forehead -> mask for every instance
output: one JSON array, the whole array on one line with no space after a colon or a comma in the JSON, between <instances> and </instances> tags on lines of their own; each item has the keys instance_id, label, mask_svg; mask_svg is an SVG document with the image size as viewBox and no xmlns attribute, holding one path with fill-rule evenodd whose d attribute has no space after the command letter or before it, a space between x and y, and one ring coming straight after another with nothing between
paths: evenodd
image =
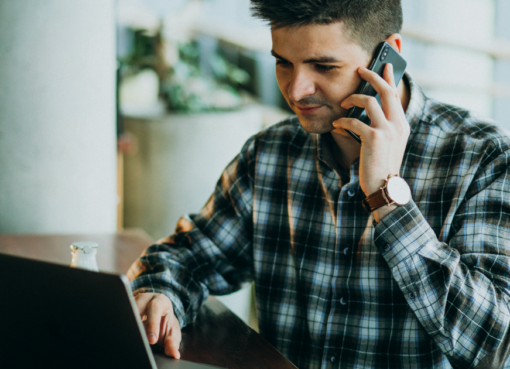
<instances>
[{"instance_id":1,"label":"forehead","mask_svg":"<svg viewBox=\"0 0 510 369\"><path fill-rule=\"evenodd\" d=\"M298 27L287 27L271 30L273 45L273 50L279 55L288 60L295 59L295 61L308 59L312 57L332 56L338 59L347 60L353 60L366 59L368 56L362 47L350 39L344 27L343 23L339 22L326 25L309 25Z\"/></svg>"}]
</instances>

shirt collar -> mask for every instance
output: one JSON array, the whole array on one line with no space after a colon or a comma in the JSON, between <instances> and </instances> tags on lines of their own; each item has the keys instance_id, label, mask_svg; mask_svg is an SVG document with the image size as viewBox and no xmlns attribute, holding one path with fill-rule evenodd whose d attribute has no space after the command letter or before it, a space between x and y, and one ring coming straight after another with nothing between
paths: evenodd
<instances>
[{"instance_id":1,"label":"shirt collar","mask_svg":"<svg viewBox=\"0 0 510 369\"><path fill-rule=\"evenodd\" d=\"M339 183L339 188L343 184L349 182L354 182L358 180L359 162L359 158L356 158L351 165L349 170L342 169L335 158L334 149L335 142L330 133L325 133L316 135L317 143L317 156L319 160L323 163L331 170L335 173L337 177L341 178L341 181Z\"/></svg>"},{"instance_id":2,"label":"shirt collar","mask_svg":"<svg viewBox=\"0 0 510 369\"><path fill-rule=\"evenodd\" d=\"M404 76L405 81L408 83L410 92L410 99L405 115L408 122L410 124L411 130L416 126L421 119L425 107L426 99L427 99L420 87L416 83L407 71Z\"/></svg>"}]
</instances>

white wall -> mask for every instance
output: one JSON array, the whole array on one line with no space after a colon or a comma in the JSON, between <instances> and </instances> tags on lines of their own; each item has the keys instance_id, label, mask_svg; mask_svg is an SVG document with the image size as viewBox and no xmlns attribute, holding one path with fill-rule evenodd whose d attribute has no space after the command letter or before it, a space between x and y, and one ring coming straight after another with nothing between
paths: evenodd
<instances>
[{"instance_id":1,"label":"white wall","mask_svg":"<svg viewBox=\"0 0 510 369\"><path fill-rule=\"evenodd\" d=\"M116 230L116 201L115 74L115 30L113 0L0 0L0 233L54 233L109 232Z\"/></svg>"}]
</instances>

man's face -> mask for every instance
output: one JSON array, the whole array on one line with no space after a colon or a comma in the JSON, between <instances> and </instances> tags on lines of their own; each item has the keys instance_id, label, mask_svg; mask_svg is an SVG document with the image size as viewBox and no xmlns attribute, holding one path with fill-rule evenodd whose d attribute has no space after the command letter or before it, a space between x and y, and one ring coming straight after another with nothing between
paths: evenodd
<instances>
[{"instance_id":1,"label":"man's face","mask_svg":"<svg viewBox=\"0 0 510 369\"><path fill-rule=\"evenodd\" d=\"M276 59L276 74L279 87L288 104L298 117L304 129L312 133L324 133L333 130L332 122L347 115L347 110L340 107L340 103L347 97L355 92L361 80L357 72L358 67L367 67L370 62L371 56L360 46L352 41L345 35L343 23L334 23L329 25L312 25L295 28L283 28L272 31L273 48L272 52Z\"/></svg>"}]
</instances>

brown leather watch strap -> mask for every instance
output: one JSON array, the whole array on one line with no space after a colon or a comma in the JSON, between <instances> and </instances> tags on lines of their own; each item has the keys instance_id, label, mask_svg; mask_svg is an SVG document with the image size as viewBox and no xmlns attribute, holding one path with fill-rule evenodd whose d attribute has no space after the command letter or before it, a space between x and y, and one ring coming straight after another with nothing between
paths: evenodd
<instances>
[{"instance_id":1,"label":"brown leather watch strap","mask_svg":"<svg viewBox=\"0 0 510 369\"><path fill-rule=\"evenodd\" d=\"M364 200L366 210L370 212L372 212L377 209L385 205L388 205L388 202L384 193L383 194L384 190L382 187L381 189L377 191L369 196Z\"/></svg>"}]
</instances>

